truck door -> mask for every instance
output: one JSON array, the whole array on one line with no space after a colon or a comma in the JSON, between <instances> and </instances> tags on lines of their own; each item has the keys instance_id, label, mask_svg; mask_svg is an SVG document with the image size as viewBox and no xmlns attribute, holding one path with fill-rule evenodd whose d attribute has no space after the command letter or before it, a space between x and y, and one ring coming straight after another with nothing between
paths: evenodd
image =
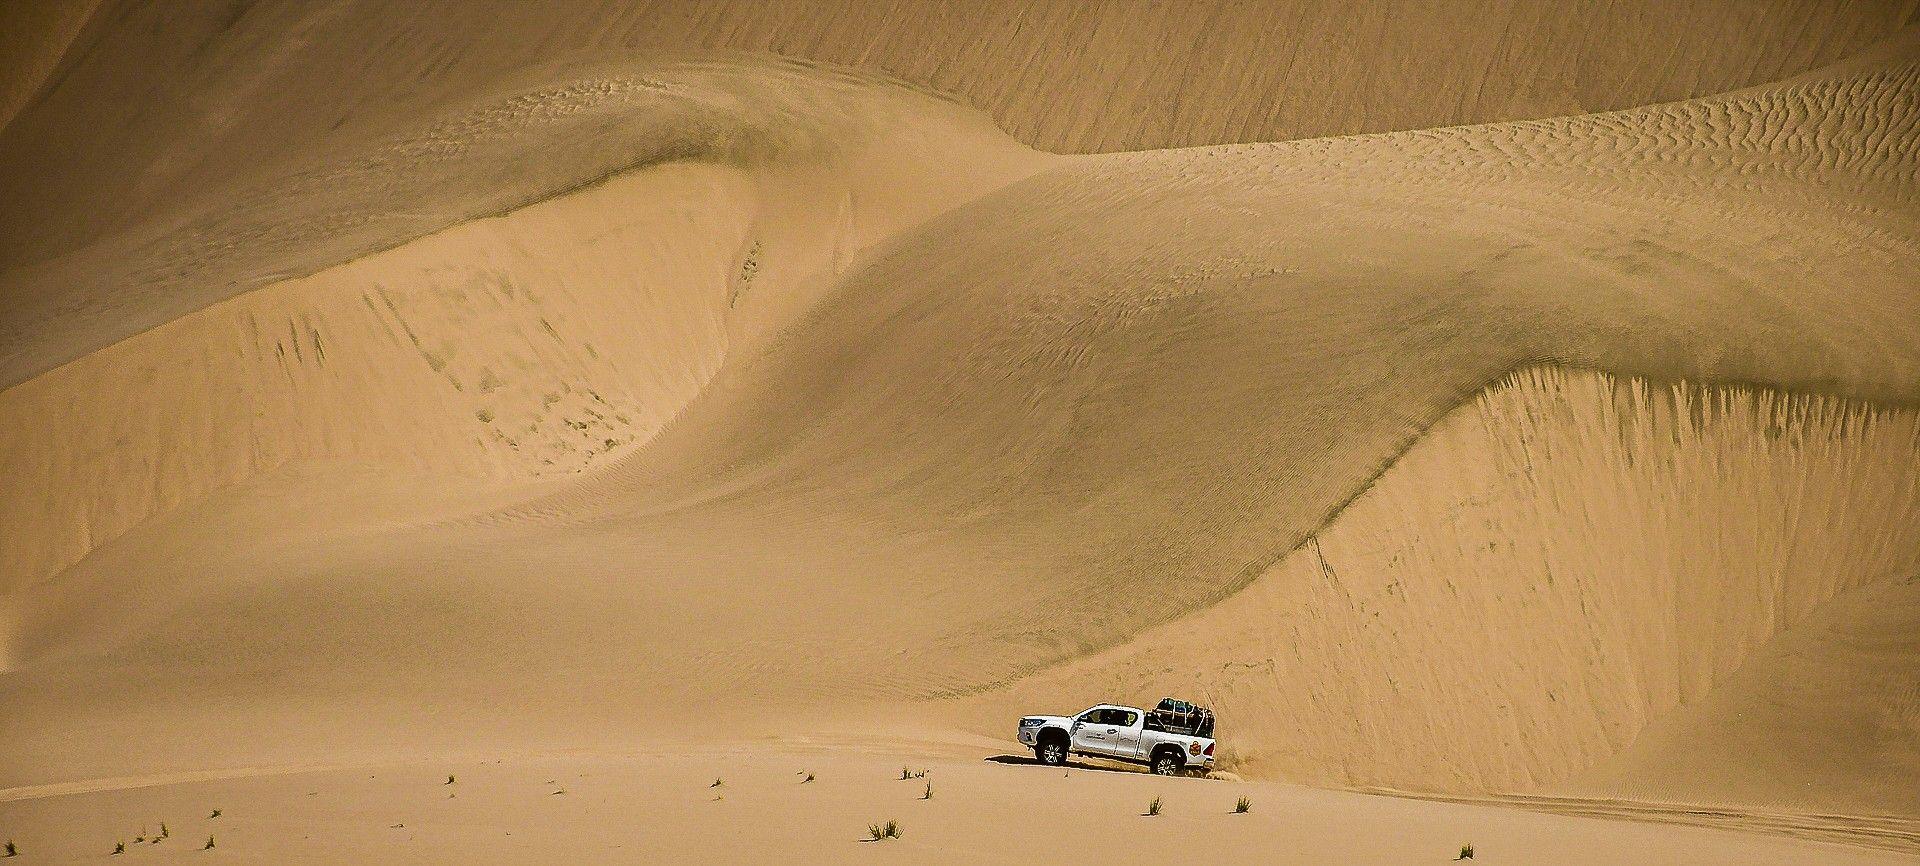
<instances>
[{"instance_id":1,"label":"truck door","mask_svg":"<svg viewBox=\"0 0 1920 866\"><path fill-rule=\"evenodd\" d=\"M1076 720L1071 737L1073 751L1106 756L1112 754L1112 738L1118 733L1117 719L1113 714L1119 711L1108 708L1095 708L1082 713Z\"/></svg>"},{"instance_id":2,"label":"truck door","mask_svg":"<svg viewBox=\"0 0 1920 866\"><path fill-rule=\"evenodd\" d=\"M1115 732L1109 735L1109 745L1114 755L1121 757L1140 757L1142 738L1142 717L1140 713L1132 710L1113 710L1116 720L1119 724Z\"/></svg>"}]
</instances>

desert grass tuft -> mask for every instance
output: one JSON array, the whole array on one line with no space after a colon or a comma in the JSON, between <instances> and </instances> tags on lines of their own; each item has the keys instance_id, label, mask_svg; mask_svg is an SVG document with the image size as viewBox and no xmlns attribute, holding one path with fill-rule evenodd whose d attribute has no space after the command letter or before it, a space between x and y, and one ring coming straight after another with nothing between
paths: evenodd
<instances>
[{"instance_id":1,"label":"desert grass tuft","mask_svg":"<svg viewBox=\"0 0 1920 866\"><path fill-rule=\"evenodd\" d=\"M1144 816L1157 816L1161 814L1162 806L1162 799L1156 796L1149 804Z\"/></svg>"},{"instance_id":2,"label":"desert grass tuft","mask_svg":"<svg viewBox=\"0 0 1920 866\"><path fill-rule=\"evenodd\" d=\"M811 773L806 773L804 777L801 781L802 784L814 782L816 777Z\"/></svg>"},{"instance_id":3,"label":"desert grass tuft","mask_svg":"<svg viewBox=\"0 0 1920 866\"><path fill-rule=\"evenodd\" d=\"M930 783L927 783L923 795L920 799L925 800L931 800L933 797L933 791Z\"/></svg>"},{"instance_id":4,"label":"desert grass tuft","mask_svg":"<svg viewBox=\"0 0 1920 866\"><path fill-rule=\"evenodd\" d=\"M456 783L456 775L449 775L446 780L445 785L452 785Z\"/></svg>"},{"instance_id":5,"label":"desert grass tuft","mask_svg":"<svg viewBox=\"0 0 1920 866\"><path fill-rule=\"evenodd\" d=\"M221 817L222 811L218 809L213 809L208 819L213 819Z\"/></svg>"},{"instance_id":6,"label":"desert grass tuft","mask_svg":"<svg viewBox=\"0 0 1920 866\"><path fill-rule=\"evenodd\" d=\"M897 821L890 820L883 824L869 825L869 837L867 841L880 841L888 839L897 839L902 837L903 831Z\"/></svg>"},{"instance_id":7,"label":"desert grass tuft","mask_svg":"<svg viewBox=\"0 0 1920 866\"><path fill-rule=\"evenodd\" d=\"M210 850L215 849L216 845L214 836L210 835L207 840L202 850Z\"/></svg>"},{"instance_id":8,"label":"desert grass tuft","mask_svg":"<svg viewBox=\"0 0 1920 866\"><path fill-rule=\"evenodd\" d=\"M1234 810L1236 814L1244 814L1249 812L1251 807L1251 802L1249 798L1243 796L1238 799Z\"/></svg>"},{"instance_id":9,"label":"desert grass tuft","mask_svg":"<svg viewBox=\"0 0 1920 866\"><path fill-rule=\"evenodd\" d=\"M1456 861L1461 860L1467 860L1474 859L1474 846L1471 844L1463 844L1460 849L1460 853L1455 859Z\"/></svg>"},{"instance_id":10,"label":"desert grass tuft","mask_svg":"<svg viewBox=\"0 0 1920 866\"><path fill-rule=\"evenodd\" d=\"M0 856L11 857L19 856L19 852L15 843L13 840L8 840L4 846L4 855Z\"/></svg>"},{"instance_id":11,"label":"desert grass tuft","mask_svg":"<svg viewBox=\"0 0 1920 866\"><path fill-rule=\"evenodd\" d=\"M125 852L125 842L118 842L111 854L114 855L119 855Z\"/></svg>"}]
</instances>

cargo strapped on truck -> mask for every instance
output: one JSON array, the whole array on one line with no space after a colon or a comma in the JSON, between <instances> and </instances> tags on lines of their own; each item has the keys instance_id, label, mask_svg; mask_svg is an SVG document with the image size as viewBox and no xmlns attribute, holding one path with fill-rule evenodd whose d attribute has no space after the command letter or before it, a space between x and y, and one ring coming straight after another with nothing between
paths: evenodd
<instances>
[{"instance_id":1,"label":"cargo strapped on truck","mask_svg":"<svg viewBox=\"0 0 1920 866\"><path fill-rule=\"evenodd\" d=\"M1198 737L1211 738L1213 734L1214 718L1211 709L1173 698L1163 698L1156 707L1147 714L1146 727L1152 730Z\"/></svg>"}]
</instances>

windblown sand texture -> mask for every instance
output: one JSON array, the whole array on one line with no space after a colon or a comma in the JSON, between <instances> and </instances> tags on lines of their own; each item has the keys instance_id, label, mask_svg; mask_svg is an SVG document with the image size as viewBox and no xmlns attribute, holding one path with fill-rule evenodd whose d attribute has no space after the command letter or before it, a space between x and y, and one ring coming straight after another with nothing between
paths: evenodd
<instances>
[{"instance_id":1,"label":"windblown sand texture","mask_svg":"<svg viewBox=\"0 0 1920 866\"><path fill-rule=\"evenodd\" d=\"M922 758L955 783L896 849L927 860L1153 855L1209 839L1234 858L1403 860L1456 853L1409 828L1481 825L1508 861L1892 859L1920 855L1920 19L1914 3L1597 4L1576 13L1498 2L1342 11L1323 4L1033 4L970 11L840 4L101 3L11 8L0 116L0 479L0 831L78 857L106 818L219 797L327 798L242 827L222 852L297 860L847 859L873 793L856 784L768 788L790 761L874 776ZM1073 786L978 758L1009 750L1013 717L1166 694L1214 705L1233 783L1074 771ZM492 791L411 819L424 835L313 848L309 830L409 811L412 796L355 780L508 760L495 782L532 785L563 752L594 796L652 803L688 834L618 837L633 815ZM1148 842L1061 804L1151 799L1156 783L1179 805L1285 798L1317 836L1278 850L1195 817L1163 821ZM1025 816L1057 829L977 851L966 840ZM744 774L731 801L692 787L710 764ZM532 847L522 821L576 831ZM478 821L521 840L443 833ZM1411 793L1437 803L1298 787Z\"/></svg>"}]
</instances>

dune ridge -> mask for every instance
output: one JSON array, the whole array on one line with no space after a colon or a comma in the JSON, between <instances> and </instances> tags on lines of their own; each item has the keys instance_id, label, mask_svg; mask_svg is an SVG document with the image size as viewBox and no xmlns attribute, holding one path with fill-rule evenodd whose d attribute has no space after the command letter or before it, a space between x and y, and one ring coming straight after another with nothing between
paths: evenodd
<instances>
[{"instance_id":1,"label":"dune ridge","mask_svg":"<svg viewBox=\"0 0 1920 866\"><path fill-rule=\"evenodd\" d=\"M1204 2L991 3L961 11L938 1L690 4L681 0L579 0L532 10L513 2L346 0L157 5L116 0L101 4L45 94L0 132L0 199L13 203L0 228L0 388L237 293L573 189L709 132L798 131L819 112L791 112L790 95L821 96L820 82L798 76L782 88L708 84L728 111L646 88L644 73L688 49L760 51L860 67L860 77L898 79L960 95L1026 144L1055 152L1096 152L1313 137L1576 114L1700 96L1777 80L1844 59L1917 20L1915 0L1716 0L1681 4L1626 0L1568 8L1489 0L1464 5ZM1412 62L1439 37L1449 42L1447 63ZM607 67L641 71L639 82L605 74ZM858 111L833 123L858 126Z\"/></svg>"},{"instance_id":2,"label":"dune ridge","mask_svg":"<svg viewBox=\"0 0 1920 866\"><path fill-rule=\"evenodd\" d=\"M682 160L777 173L845 174L856 163L867 173L861 192L872 201L891 199L911 212L922 208L927 185L911 176L934 177L947 167L917 155L944 150L943 138L975 143L973 153L952 163L956 174L1014 160L1015 147L985 118L942 99L882 79L768 57L671 57L558 63L481 82L461 98L431 107L426 115L373 125L315 157L232 169L204 187L191 189L107 237L61 255L8 259L0 269L0 299L11 312L0 324L0 386L9 386L83 354L233 296L392 248L465 222L501 214L638 169ZM50 213L22 221L9 236L22 239L52 224ZM888 186L890 166L907 166L898 189ZM84 216L92 226L106 223L101 208Z\"/></svg>"}]
</instances>

